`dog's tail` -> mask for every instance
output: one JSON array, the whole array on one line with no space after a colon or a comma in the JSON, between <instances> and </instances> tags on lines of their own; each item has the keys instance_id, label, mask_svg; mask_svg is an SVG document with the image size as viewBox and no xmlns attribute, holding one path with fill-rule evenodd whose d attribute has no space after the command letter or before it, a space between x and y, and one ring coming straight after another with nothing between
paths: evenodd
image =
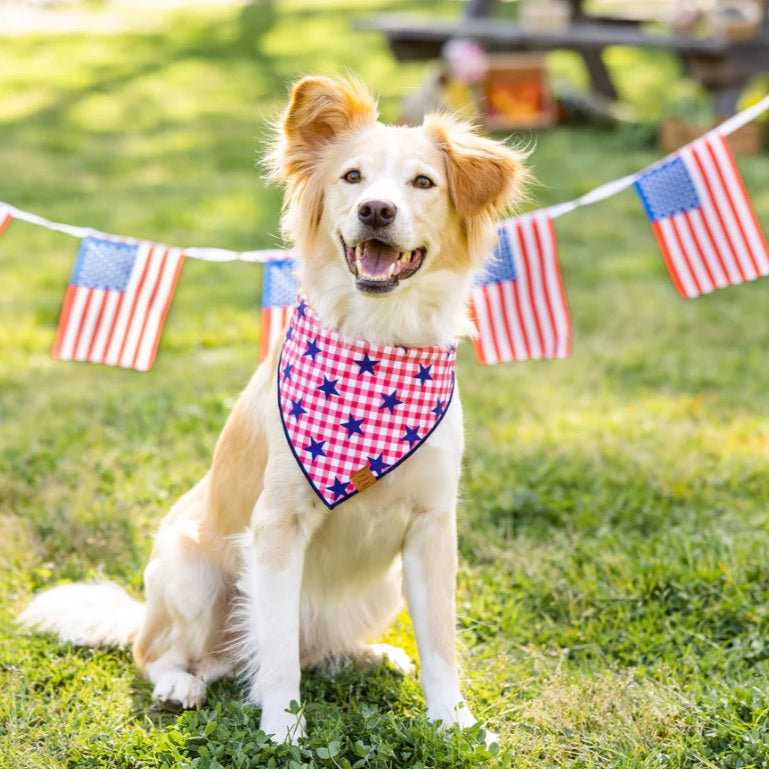
<instances>
[{"instance_id":1,"label":"dog's tail","mask_svg":"<svg viewBox=\"0 0 769 769\"><path fill-rule=\"evenodd\" d=\"M132 642L143 625L145 614L145 606L131 597L122 587L110 582L64 584L37 594L16 621L25 628L55 633L61 641L89 647L127 647Z\"/></svg>"}]
</instances>

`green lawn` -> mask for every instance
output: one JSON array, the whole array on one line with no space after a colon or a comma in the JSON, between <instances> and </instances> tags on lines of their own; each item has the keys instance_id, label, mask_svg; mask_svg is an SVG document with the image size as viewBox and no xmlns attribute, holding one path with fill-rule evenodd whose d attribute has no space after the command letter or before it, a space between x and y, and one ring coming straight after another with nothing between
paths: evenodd
<instances>
[{"instance_id":1,"label":"green lawn","mask_svg":"<svg viewBox=\"0 0 769 769\"><path fill-rule=\"evenodd\" d=\"M84 650L17 633L12 619L35 590L65 580L111 578L138 592L153 531L170 503L205 472L217 434L256 361L261 270L255 264L186 262L154 369L148 374L50 360L49 351L77 240L14 221L0 240L0 722L0 767L371 767L650 767L769 767L769 515L768 280L733 288L690 302L677 298L632 190L557 221L565 282L575 326L574 355L570 360L479 367L468 344L460 348L460 376L467 416L468 445L460 511L459 631L468 700L502 737L501 756L488 757L474 734L439 736L426 722L419 683L389 672L306 675L303 686L311 738L299 748L273 748L257 730L258 712L242 704L237 682L216 684L203 710L180 714L156 708L127 653ZM178 244L245 249L273 247L278 241L279 190L265 187L254 164L289 82L300 74L356 71L381 98L384 117L395 118L398 101L419 79L420 67L395 64L378 35L351 31L356 14L417 3L287 0L279 3L123 13L121 35L30 35L0 40L0 199L58 221ZM536 136L534 206L559 203L657 160L647 126L616 129L562 128ZM667 57L611 52L621 91L648 119L658 116L665 98L692 94ZM740 163L765 230L769 230L769 155ZM406 615L386 639L415 651ZM580 80L574 62L564 55L551 63L556 75Z\"/></svg>"}]
</instances>

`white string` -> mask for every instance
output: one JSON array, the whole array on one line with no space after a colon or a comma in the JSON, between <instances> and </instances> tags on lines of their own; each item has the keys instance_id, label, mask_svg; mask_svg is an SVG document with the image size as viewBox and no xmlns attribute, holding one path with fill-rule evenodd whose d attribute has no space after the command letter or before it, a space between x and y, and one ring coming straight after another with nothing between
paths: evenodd
<instances>
[{"instance_id":1,"label":"white string","mask_svg":"<svg viewBox=\"0 0 769 769\"><path fill-rule=\"evenodd\" d=\"M617 194L635 183L649 168L602 185L574 200L543 209L553 220L580 207L598 202ZM726 120L707 133L716 133L722 136L727 136L755 119L769 109L769 94L757 103ZM649 167L663 163L670 157L678 152L678 150Z\"/></svg>"},{"instance_id":2,"label":"white string","mask_svg":"<svg viewBox=\"0 0 769 769\"><path fill-rule=\"evenodd\" d=\"M579 208L604 200L617 194L635 183L648 169L640 171L602 185L573 200L542 209L552 220ZM261 263L290 258L289 252L279 249L269 249L240 252L220 248L190 247L183 250L187 257L206 261L221 262L233 261L256 262ZM91 236L112 239L116 236L93 229L54 222L0 201L0 210L4 208L10 212L13 218L80 238ZM722 136L727 136L755 119L769 109L769 94L758 102L723 122L709 133L716 133ZM130 242L140 242L133 238L120 238ZM653 165L665 162L666 158Z\"/></svg>"},{"instance_id":3,"label":"white string","mask_svg":"<svg viewBox=\"0 0 769 769\"><path fill-rule=\"evenodd\" d=\"M186 257L206 261L218 262L239 261L264 263L289 258L290 252L279 249L269 249L240 252L225 249L193 246L188 248L182 249ZM139 239L127 237L116 238L116 236L90 228L54 222L0 201L0 211L6 209L11 214L12 218L20 220L55 231L61 232L81 239L87 237L99 237L107 239L118 239L125 242L138 243Z\"/></svg>"}]
</instances>

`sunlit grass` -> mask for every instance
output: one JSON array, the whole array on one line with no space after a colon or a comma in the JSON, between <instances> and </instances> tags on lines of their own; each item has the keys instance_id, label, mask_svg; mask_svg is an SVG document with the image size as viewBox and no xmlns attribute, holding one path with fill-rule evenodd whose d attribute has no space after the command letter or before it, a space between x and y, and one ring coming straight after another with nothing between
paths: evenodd
<instances>
[{"instance_id":1,"label":"sunlit grass","mask_svg":"<svg viewBox=\"0 0 769 769\"><path fill-rule=\"evenodd\" d=\"M564 277L575 328L573 358L479 368L468 345L460 348L460 375L468 436L460 515L459 633L469 700L503 737L503 757L486 759L471 736L446 741L424 722L419 684L387 672L306 676L304 686L312 738L300 751L273 750L256 730L258 712L243 705L237 684L219 683L203 711L183 715L157 710L127 654L78 650L14 633L12 617L36 589L64 579L113 578L138 592L154 528L170 504L205 472L217 434L256 362L260 270L255 264L186 263L153 371L146 374L52 361L49 354L65 284L77 249L76 240L14 221L0 240L0 538L0 767L270 766L451 767L743 767L767 765L769 735L769 615L769 402L766 398L765 280L685 302L675 294L633 191L557 220ZM0 198L53 219L175 244L247 249L278 245L280 190L264 187L257 164L288 83L303 72L358 73L380 97L384 118L396 119L399 99L419 82L419 65L398 66L377 34L352 30L357 17L387 6L386 2L286 2L192 8L141 15L92 3L89 14L118 13L121 34L32 35L4 40L0 92ZM563 202L657 160L650 125L610 129L562 128L522 140L534 142L534 207ZM641 57L627 50L609 53L620 89L648 119L660 115L662 88L670 99L700 97L664 53ZM740 161L760 219L769 230L769 158ZM578 83L584 74L573 56L552 59L553 74ZM410 625L405 615L387 638L416 653ZM458 14L456 2L439 10Z\"/></svg>"}]
</instances>

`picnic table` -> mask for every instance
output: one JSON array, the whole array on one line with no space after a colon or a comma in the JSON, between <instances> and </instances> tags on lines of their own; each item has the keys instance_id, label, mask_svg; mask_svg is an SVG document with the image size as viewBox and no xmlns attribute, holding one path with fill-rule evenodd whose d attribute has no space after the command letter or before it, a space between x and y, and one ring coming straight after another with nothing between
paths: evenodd
<instances>
[{"instance_id":1,"label":"picnic table","mask_svg":"<svg viewBox=\"0 0 769 769\"><path fill-rule=\"evenodd\" d=\"M399 61L414 61L440 58L445 42L454 39L470 39L476 41L489 53L524 51L544 52L563 49L576 51L584 61L594 91L613 100L617 98L617 91L601 54L611 45L670 50L675 53L682 63L686 74L698 80L711 96L715 114L724 117L735 113L741 93L752 76L769 71L769 0L761 0L761 22L752 37L736 40L721 35L699 36L677 34L647 27L649 19L627 16L591 15L584 10L582 0L570 0L570 21L563 29L547 30L525 28L518 22L493 16L497 0L466 0L464 17L457 19L398 14L380 15L367 21L364 26L383 32L387 37L391 50Z\"/></svg>"}]
</instances>

